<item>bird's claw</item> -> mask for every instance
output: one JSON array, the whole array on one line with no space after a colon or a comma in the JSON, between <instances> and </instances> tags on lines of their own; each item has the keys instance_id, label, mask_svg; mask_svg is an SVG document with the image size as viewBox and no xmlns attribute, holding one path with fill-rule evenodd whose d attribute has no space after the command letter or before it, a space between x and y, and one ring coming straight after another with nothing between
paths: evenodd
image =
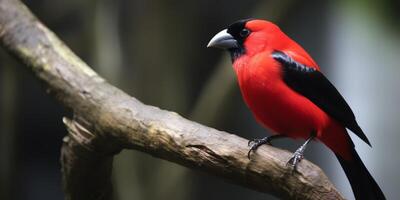
<instances>
[{"instance_id":1,"label":"bird's claw","mask_svg":"<svg viewBox=\"0 0 400 200\"><path fill-rule=\"evenodd\" d=\"M250 140L249 139L248 144L249 147L254 145L255 144L260 142L260 139L252 139L254 140Z\"/></svg>"},{"instance_id":2,"label":"bird's claw","mask_svg":"<svg viewBox=\"0 0 400 200\"><path fill-rule=\"evenodd\" d=\"M250 148L250 150L249 150L247 155L248 157L249 160L250 158L251 152L256 150L258 148L257 143L253 143ZM249 141L249 147L251 143Z\"/></svg>"},{"instance_id":3,"label":"bird's claw","mask_svg":"<svg viewBox=\"0 0 400 200\"><path fill-rule=\"evenodd\" d=\"M250 149L247 156L248 156L249 160L250 158L251 152L256 151L258 147L264 144L266 144L271 145L269 137L264 137L266 138L258 139L249 140L248 145L250 148Z\"/></svg>"},{"instance_id":4,"label":"bird's claw","mask_svg":"<svg viewBox=\"0 0 400 200\"><path fill-rule=\"evenodd\" d=\"M296 169L297 166L304 157L303 152L299 151L296 151L287 163L286 165L292 167L294 169Z\"/></svg>"}]
</instances>

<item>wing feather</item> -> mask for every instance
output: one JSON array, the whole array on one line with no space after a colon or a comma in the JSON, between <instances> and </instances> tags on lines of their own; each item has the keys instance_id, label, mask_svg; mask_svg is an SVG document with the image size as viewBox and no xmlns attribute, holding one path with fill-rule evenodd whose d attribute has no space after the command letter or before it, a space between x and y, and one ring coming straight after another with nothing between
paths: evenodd
<instances>
[{"instance_id":1,"label":"wing feather","mask_svg":"<svg viewBox=\"0 0 400 200\"><path fill-rule=\"evenodd\" d=\"M353 132L365 142L369 145L371 145L368 139L356 121L355 117L353 112L345 100L334 86L320 71L297 62L286 54L280 51L275 51L272 55L273 58L283 65L284 73L283 77L286 84L295 91L306 97L330 116Z\"/></svg>"}]
</instances>

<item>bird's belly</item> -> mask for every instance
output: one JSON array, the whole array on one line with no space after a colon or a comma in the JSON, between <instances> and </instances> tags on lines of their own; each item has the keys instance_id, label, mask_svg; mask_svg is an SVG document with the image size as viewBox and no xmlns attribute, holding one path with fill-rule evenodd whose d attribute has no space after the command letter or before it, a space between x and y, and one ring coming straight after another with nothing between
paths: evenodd
<instances>
[{"instance_id":1,"label":"bird's belly","mask_svg":"<svg viewBox=\"0 0 400 200\"><path fill-rule=\"evenodd\" d=\"M283 82L277 82L266 84L261 84L249 83L241 85L241 90L244 98L247 104L255 116L258 122L278 134L282 134L296 138L308 138L311 132L314 131L319 135L329 122L329 118L325 113L309 100L303 96L292 90Z\"/></svg>"}]
</instances>

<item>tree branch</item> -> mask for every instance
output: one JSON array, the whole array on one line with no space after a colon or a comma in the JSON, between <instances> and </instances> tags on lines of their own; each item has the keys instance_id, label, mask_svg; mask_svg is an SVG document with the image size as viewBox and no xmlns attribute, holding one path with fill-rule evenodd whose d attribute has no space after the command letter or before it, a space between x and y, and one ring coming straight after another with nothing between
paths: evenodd
<instances>
[{"instance_id":1,"label":"tree branch","mask_svg":"<svg viewBox=\"0 0 400 200\"><path fill-rule=\"evenodd\" d=\"M113 158L113 154L107 154L101 151L101 145L104 141L99 142L99 138L91 133L78 123L76 121L64 118L64 123L68 129L69 135L63 138L63 143L64 141L61 151L61 163L64 165L62 169L64 189L66 192L66 199L90 199L103 200L112 199L112 192L111 177Z\"/></svg>"},{"instance_id":2,"label":"tree branch","mask_svg":"<svg viewBox=\"0 0 400 200\"><path fill-rule=\"evenodd\" d=\"M294 173L284 165L290 157L292 153L269 146L263 146L254 154L251 160L247 159L246 154L249 149L246 140L235 135L213 129L185 119L175 113L164 111L152 106L147 106L108 83L100 77L59 40L56 36L34 17L28 9L19 0L0 0L0 41L3 47L19 59L23 61L46 86L51 94L66 107L72 110L75 116L73 120L64 119L70 134L64 141L62 156L64 187L67 199L111 199L111 185L109 177L111 172L112 156L124 148L134 149L195 169L203 171L255 190L270 193L285 199L344 199L330 182L320 168L306 160L302 161Z\"/></svg>"}]
</instances>

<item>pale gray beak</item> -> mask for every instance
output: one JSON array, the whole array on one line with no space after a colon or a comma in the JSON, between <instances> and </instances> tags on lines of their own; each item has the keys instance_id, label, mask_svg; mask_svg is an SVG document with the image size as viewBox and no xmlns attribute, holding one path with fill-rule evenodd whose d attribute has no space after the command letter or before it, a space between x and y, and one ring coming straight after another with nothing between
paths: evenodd
<instances>
[{"instance_id":1,"label":"pale gray beak","mask_svg":"<svg viewBox=\"0 0 400 200\"><path fill-rule=\"evenodd\" d=\"M207 46L208 47L213 47L217 48L226 49L236 48L239 46L237 41L232 35L227 32L227 29L224 29L215 35L210 41Z\"/></svg>"}]
</instances>

